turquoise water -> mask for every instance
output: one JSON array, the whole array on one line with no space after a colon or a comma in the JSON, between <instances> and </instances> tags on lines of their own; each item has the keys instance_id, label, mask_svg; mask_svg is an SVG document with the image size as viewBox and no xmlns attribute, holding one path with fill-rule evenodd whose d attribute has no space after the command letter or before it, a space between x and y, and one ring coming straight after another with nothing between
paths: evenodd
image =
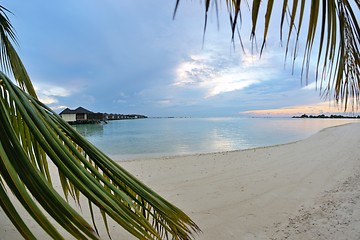
<instances>
[{"instance_id":1,"label":"turquoise water","mask_svg":"<svg viewBox=\"0 0 360 240\"><path fill-rule=\"evenodd\" d=\"M357 121L349 119L312 119L270 118L149 118L145 119L108 121L108 124L96 124L78 125L74 126L80 133L104 152L110 156L117 160L121 160L174 155L215 152L236 150L280 144L296 141L306 138L326 127Z\"/></svg>"}]
</instances>

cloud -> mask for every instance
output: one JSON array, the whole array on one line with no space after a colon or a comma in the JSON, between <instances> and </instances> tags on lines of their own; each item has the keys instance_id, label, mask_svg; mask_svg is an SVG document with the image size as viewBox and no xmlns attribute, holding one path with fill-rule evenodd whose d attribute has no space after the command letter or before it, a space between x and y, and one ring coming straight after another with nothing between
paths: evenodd
<instances>
[{"instance_id":1,"label":"cloud","mask_svg":"<svg viewBox=\"0 0 360 240\"><path fill-rule=\"evenodd\" d=\"M277 65L278 59L278 54L274 53L268 55L261 59L250 55L239 56L237 52L230 53L218 46L206 51L205 50L196 53L190 54L179 63L175 69L175 80L172 85L184 89L195 89L202 90L203 94L202 98L208 98L216 96L220 94L236 91L243 90L252 86L257 85L270 80L281 71L277 68L273 68L273 65ZM223 53L228 53L227 55Z\"/></svg>"},{"instance_id":2,"label":"cloud","mask_svg":"<svg viewBox=\"0 0 360 240\"><path fill-rule=\"evenodd\" d=\"M212 97L222 93L230 92L245 89L245 88L255 84L260 83L260 80L243 76L239 76L240 74L236 72L230 72L226 73L223 73L216 77L212 79L207 84L209 88L208 95L205 97Z\"/></svg>"},{"instance_id":3,"label":"cloud","mask_svg":"<svg viewBox=\"0 0 360 240\"><path fill-rule=\"evenodd\" d=\"M203 4L189 1L181 2L175 21L171 21L175 3L157 0L141 3L134 1L110 1L100 2L71 1L67 0L46 6L40 1L22 3L6 0L6 5L16 16L10 16L20 37L22 49L22 57L32 78L42 81L34 81L40 99L54 109L62 109L65 105L71 108L82 106L95 111L127 113L137 112L154 116L185 115L210 115L214 116L233 115L249 109L275 109L287 105L292 106L314 102L318 100L317 94L311 91L315 87L312 83L305 87L301 86L299 76L291 76L291 66L284 70L284 50L279 47L277 33L269 31L269 37L272 33L277 40L268 39L267 46L260 60L256 51L256 44L243 38L245 50L244 55L238 41L231 43L231 31L228 25L228 13L225 8L219 11L220 27L216 26L217 16L214 12L210 14L204 43L202 42L204 25ZM242 27L243 36L251 32L245 18ZM31 14L37 9L44 9L40 14ZM294 72L298 71L297 64Z\"/></svg>"},{"instance_id":4,"label":"cloud","mask_svg":"<svg viewBox=\"0 0 360 240\"><path fill-rule=\"evenodd\" d=\"M68 107L66 106L61 105L59 106L53 106L52 109L54 111L60 111Z\"/></svg>"},{"instance_id":5,"label":"cloud","mask_svg":"<svg viewBox=\"0 0 360 240\"><path fill-rule=\"evenodd\" d=\"M37 92L43 94L41 95L50 96L57 96L66 97L71 95L71 92L72 90L67 89L63 87L51 85L45 84L43 86L39 87L40 86L35 87Z\"/></svg>"},{"instance_id":6,"label":"cloud","mask_svg":"<svg viewBox=\"0 0 360 240\"><path fill-rule=\"evenodd\" d=\"M301 89L305 90L317 90L318 88L318 87L316 82L312 82L308 84Z\"/></svg>"},{"instance_id":7,"label":"cloud","mask_svg":"<svg viewBox=\"0 0 360 240\"><path fill-rule=\"evenodd\" d=\"M37 93L40 100L44 103L48 105L52 105L59 102L59 98L69 97L80 90L79 88L75 87L58 86L53 83L35 82L34 87ZM52 106L53 109L59 108L56 106Z\"/></svg>"},{"instance_id":8,"label":"cloud","mask_svg":"<svg viewBox=\"0 0 360 240\"><path fill-rule=\"evenodd\" d=\"M40 101L45 104L49 105L60 102L58 100L58 99L40 94L39 97L38 95Z\"/></svg>"}]
</instances>

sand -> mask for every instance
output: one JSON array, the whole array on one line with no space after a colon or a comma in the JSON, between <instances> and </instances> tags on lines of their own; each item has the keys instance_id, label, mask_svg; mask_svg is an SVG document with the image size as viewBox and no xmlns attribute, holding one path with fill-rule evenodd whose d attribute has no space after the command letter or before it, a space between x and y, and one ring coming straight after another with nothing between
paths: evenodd
<instances>
[{"instance_id":1,"label":"sand","mask_svg":"<svg viewBox=\"0 0 360 240\"><path fill-rule=\"evenodd\" d=\"M198 224L202 231L195 239L217 240L244 239L360 239L360 122L326 129L307 139L293 143L250 150L180 156L123 162L119 163L167 199L182 209ZM2 212L0 212L0 239L18 239L18 235ZM131 238L119 227L111 226L112 239L127 239ZM38 232L39 239L44 239L44 235Z\"/></svg>"}]
</instances>

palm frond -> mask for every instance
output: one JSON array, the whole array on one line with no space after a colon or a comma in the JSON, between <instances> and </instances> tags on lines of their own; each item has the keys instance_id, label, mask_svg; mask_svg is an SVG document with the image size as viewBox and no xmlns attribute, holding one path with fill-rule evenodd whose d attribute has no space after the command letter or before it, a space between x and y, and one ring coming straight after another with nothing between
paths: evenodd
<instances>
[{"instance_id":1,"label":"palm frond","mask_svg":"<svg viewBox=\"0 0 360 240\"><path fill-rule=\"evenodd\" d=\"M301 36L305 37L305 45L302 66L302 78L309 79L309 74L312 65L312 61L316 61L315 73L316 72L315 80L320 82L320 91L322 95L336 100L336 102L343 106L345 111L350 105L353 109L360 104L359 100L360 64L359 56L360 34L360 30L358 22L360 11L360 4L359 0L330 0L315 1L295 0L291 1L285 0L282 3L282 8L280 16L280 40L283 41L283 32L287 27L287 33L285 51L287 57L292 36L296 37L292 54L293 67L299 51L299 40ZM250 9L252 25L250 36L254 42L255 39L261 4L265 4L266 8L264 19L263 40L260 55L262 54L265 45L274 4L272 0L264 1L254 0ZM241 0L226 0L225 3L229 11L232 39L239 23L238 18L241 20L241 8L244 8ZM207 17L211 0L205 1L205 15ZM317 58L312 59L313 51L317 52ZM178 7L180 0L177 0L174 16ZM307 29L303 25L303 21L308 21ZM289 20L286 28L285 19ZM213 0L213 2L222 2L218 0ZM205 17L205 27L206 25L207 18ZM241 38L240 39L241 46L243 44Z\"/></svg>"},{"instance_id":2,"label":"palm frond","mask_svg":"<svg viewBox=\"0 0 360 240\"><path fill-rule=\"evenodd\" d=\"M99 239L94 219L93 205L99 208L104 220L108 233L107 216L109 216L134 236L140 239L161 239L170 237L174 239L191 239L193 232L199 231L197 225L182 211L168 202L114 162L86 140L49 108L37 100L36 94L25 68L11 42L17 43L15 33L6 15L9 11L0 5L0 57L1 67L7 72L11 72L20 87L15 86L4 73L0 71L0 130L0 205L18 230L25 239L36 239L23 221L7 195L6 188L9 188L23 206L39 225L54 239L63 239L60 233L46 217L44 210L61 226L72 235L78 239ZM67 201L70 195L78 203L81 194L88 199L94 227L89 224L84 218L73 209ZM65 199L53 188L48 164L51 160L57 168Z\"/></svg>"},{"instance_id":3,"label":"palm frond","mask_svg":"<svg viewBox=\"0 0 360 240\"><path fill-rule=\"evenodd\" d=\"M6 14L11 12L2 6L0 6L0 62L2 69L6 72L11 72L21 88L27 92L34 97L36 97L35 91L29 76L21 60L13 46L11 42L12 41L17 45L17 41L15 32Z\"/></svg>"},{"instance_id":4,"label":"palm frond","mask_svg":"<svg viewBox=\"0 0 360 240\"><path fill-rule=\"evenodd\" d=\"M44 216L35 202L31 200L31 196L65 229L74 236L81 239L98 239L97 232L52 188L47 169L43 162L47 159L37 160L37 149L42 149L46 154L48 160L53 162L61 174L63 190L66 196L70 195L77 201L79 192L85 196L89 201L100 209L106 222L106 216L110 217L136 237L148 239L162 239L170 236L176 239L190 239L193 232L199 230L197 226L187 215L154 192L109 158L85 139L55 113L36 99L14 85L4 74L0 72L0 128L2 133L0 137L0 173L3 179L26 209L45 231L54 238L61 239L61 235L57 231ZM28 236L28 231L24 223L18 222L16 212L9 217L24 236ZM6 212L14 213L10 205Z\"/></svg>"}]
</instances>

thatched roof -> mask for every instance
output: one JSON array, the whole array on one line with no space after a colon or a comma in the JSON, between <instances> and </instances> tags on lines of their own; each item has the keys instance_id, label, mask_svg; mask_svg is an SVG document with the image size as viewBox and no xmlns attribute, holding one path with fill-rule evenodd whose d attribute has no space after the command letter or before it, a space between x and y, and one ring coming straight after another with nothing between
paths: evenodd
<instances>
[{"instance_id":1,"label":"thatched roof","mask_svg":"<svg viewBox=\"0 0 360 240\"><path fill-rule=\"evenodd\" d=\"M82 107L79 107L74 110L72 110L68 108L64 109L59 115L66 114L83 114L87 113L85 114L94 113Z\"/></svg>"}]
</instances>

